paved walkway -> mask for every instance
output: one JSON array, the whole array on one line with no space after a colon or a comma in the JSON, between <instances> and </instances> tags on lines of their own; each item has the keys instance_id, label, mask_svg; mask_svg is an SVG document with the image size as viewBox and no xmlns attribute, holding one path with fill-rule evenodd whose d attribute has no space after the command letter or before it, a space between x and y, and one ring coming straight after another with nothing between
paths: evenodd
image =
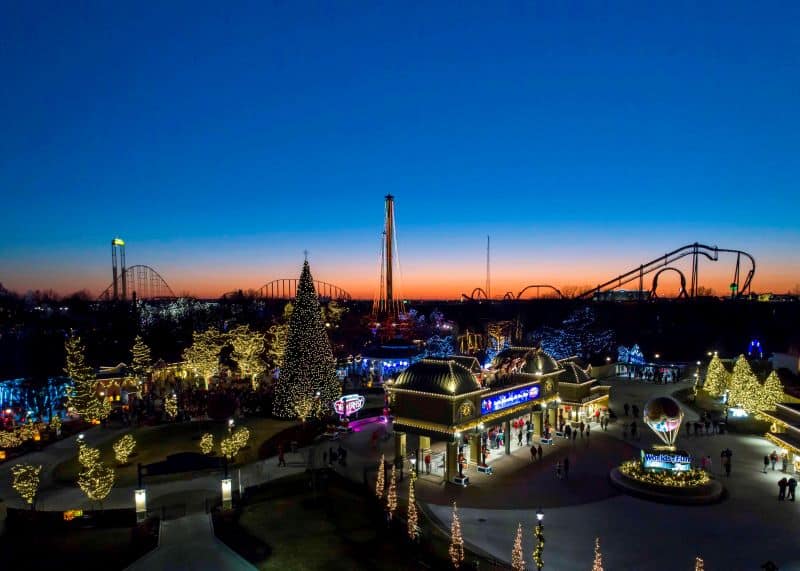
<instances>
[{"instance_id":1,"label":"paved walkway","mask_svg":"<svg viewBox=\"0 0 800 571\"><path fill-rule=\"evenodd\" d=\"M216 538L213 531L210 515L203 513L194 513L178 519L161 522L160 546L126 568L130 571L248 571L256 568Z\"/></svg>"}]
</instances>

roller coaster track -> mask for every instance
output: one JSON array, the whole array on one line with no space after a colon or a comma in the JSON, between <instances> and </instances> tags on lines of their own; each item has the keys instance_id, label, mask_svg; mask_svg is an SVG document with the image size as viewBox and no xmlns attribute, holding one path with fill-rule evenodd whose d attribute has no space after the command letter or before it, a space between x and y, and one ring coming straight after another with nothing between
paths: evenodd
<instances>
[{"instance_id":1,"label":"roller coaster track","mask_svg":"<svg viewBox=\"0 0 800 571\"><path fill-rule=\"evenodd\" d=\"M676 269L681 277L682 286L681 297L697 297L699 285L698 264L700 255L712 261L719 261L719 253L736 254L736 262L734 274L731 284L731 297L738 297L749 293L756 266L754 258L748 253L740 250L720 248L696 243L681 247L618 276L577 295L577 299L590 297L622 286L638 280L639 292L644 292L644 276L655 272L651 294L655 293L658 277L663 270L668 268L675 269L670 265L690 255L692 272L689 292L685 288L685 278L681 272ZM741 262L743 257L750 261L750 268L742 283L740 273Z\"/></svg>"},{"instance_id":2,"label":"roller coaster track","mask_svg":"<svg viewBox=\"0 0 800 571\"><path fill-rule=\"evenodd\" d=\"M511 291L506 292L501 298L494 297L503 301L511 301L523 299L523 295L529 290L536 290L538 298L542 289L551 290L561 299L565 297L561 291L554 286L547 284L532 284L525 287L516 294ZM477 286L470 294L462 293L460 297L464 300L477 301L488 301L489 299L484 289Z\"/></svg>"},{"instance_id":3,"label":"roller coaster track","mask_svg":"<svg viewBox=\"0 0 800 571\"><path fill-rule=\"evenodd\" d=\"M266 299L294 299L296 296L298 280L296 277L291 279L277 279L267 283L257 290L258 295ZM333 299L341 301L348 301L352 300L352 296L346 291L336 285L316 280L315 279L314 283L318 296L325 299Z\"/></svg>"},{"instance_id":4,"label":"roller coaster track","mask_svg":"<svg viewBox=\"0 0 800 571\"><path fill-rule=\"evenodd\" d=\"M132 299L133 295L138 299L168 299L176 297L168 284L157 271L150 267L145 265L135 265L128 267L125 271L125 275L127 283L127 289ZM99 297L100 300L109 300L113 298L113 282Z\"/></svg>"}]
</instances>

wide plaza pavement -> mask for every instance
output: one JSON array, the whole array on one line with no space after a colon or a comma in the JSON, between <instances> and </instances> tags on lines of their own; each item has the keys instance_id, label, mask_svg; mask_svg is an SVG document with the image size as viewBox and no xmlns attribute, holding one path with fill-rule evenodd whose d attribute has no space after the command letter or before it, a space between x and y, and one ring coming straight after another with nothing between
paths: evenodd
<instances>
[{"instance_id":1,"label":"wide plaza pavement","mask_svg":"<svg viewBox=\"0 0 800 571\"><path fill-rule=\"evenodd\" d=\"M575 444L563 442L544 459L545 468L534 465L520 467L527 481L527 494L520 497L520 487L499 485L488 493L496 495L498 510L482 499L479 505L470 508L468 495L459 509L464 540L498 559L509 562L516 526L521 522L526 530L524 549L529 562L534 546L532 530L535 525L537 496L543 509L546 544L544 555L545 568L561 571L585 570L591 567L594 539L600 537L605 569L614 570L659 571L692 570L695 556L703 556L706 570L758 570L768 558L777 563L782 571L800 571L800 549L797 538L800 521L800 502L778 502L777 481L783 475L778 471L763 474L763 459L774 447L760 436L730 434L687 438L684 431L677 444L696 456L711 455L713 476L721 479L728 493L722 502L707 506L682 506L661 504L631 497L613 490L604 476L612 463L599 461L595 449L605 448L619 452L619 447L644 447L654 441L651 431L638 420L643 437L639 441L622 440L621 422L633 420L622 416L607 432L593 431L590 445L578 439ZM621 412L623 403L637 404L640 410L650 397L670 394L688 386L688 382L666 385L647 384L636 381L611 381L611 408ZM440 494L427 507L449 528L452 510L445 499L458 497L452 486L442 487ZM574 456L569 481L556 480L552 466L557 458L568 453ZM726 479L720 464L720 451L727 447L733 451L732 476ZM686 420L694 420L698 415L684 406ZM520 508L508 507L519 500Z\"/></svg>"}]
</instances>

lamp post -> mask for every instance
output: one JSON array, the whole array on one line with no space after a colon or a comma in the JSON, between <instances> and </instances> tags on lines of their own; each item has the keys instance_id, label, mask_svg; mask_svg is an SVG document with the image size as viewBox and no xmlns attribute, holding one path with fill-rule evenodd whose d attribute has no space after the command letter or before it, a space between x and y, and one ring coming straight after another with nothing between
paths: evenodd
<instances>
[{"instance_id":1,"label":"lamp post","mask_svg":"<svg viewBox=\"0 0 800 571\"><path fill-rule=\"evenodd\" d=\"M232 418L231 417L228 421L228 433L229 435L232 433L232 429L234 425L234 419Z\"/></svg>"},{"instance_id":2,"label":"lamp post","mask_svg":"<svg viewBox=\"0 0 800 571\"><path fill-rule=\"evenodd\" d=\"M534 563L536 566L537 570L541 571L544 565L542 556L545 540L543 533L543 521L544 515L542 509L540 508L536 511L537 525L535 528L534 533L536 541L536 545L533 554Z\"/></svg>"}]
</instances>

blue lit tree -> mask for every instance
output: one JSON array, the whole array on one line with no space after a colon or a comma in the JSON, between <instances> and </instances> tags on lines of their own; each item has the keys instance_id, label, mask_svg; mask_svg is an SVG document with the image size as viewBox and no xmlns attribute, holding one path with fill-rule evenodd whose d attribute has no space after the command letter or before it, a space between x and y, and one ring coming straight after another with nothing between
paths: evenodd
<instances>
[{"instance_id":1,"label":"blue lit tree","mask_svg":"<svg viewBox=\"0 0 800 571\"><path fill-rule=\"evenodd\" d=\"M589 359L592 355L608 353L614 345L615 335L613 330L598 328L595 323L596 318L592 308L584 307L573 312L562 322L561 327L555 328L546 326L539 328L532 332L529 338L532 342L540 345L545 352L558 359L575 356Z\"/></svg>"}]
</instances>

